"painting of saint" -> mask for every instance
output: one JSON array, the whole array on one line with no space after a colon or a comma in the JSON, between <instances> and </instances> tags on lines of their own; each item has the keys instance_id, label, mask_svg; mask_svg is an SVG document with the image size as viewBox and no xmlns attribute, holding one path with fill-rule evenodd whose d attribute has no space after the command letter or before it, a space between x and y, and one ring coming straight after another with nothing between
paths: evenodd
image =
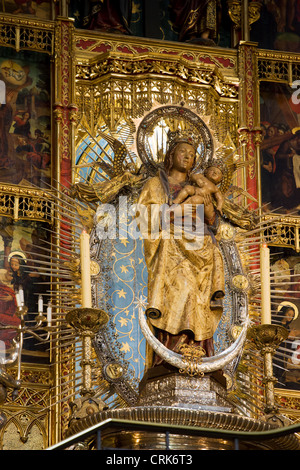
<instances>
[{"instance_id":1,"label":"painting of saint","mask_svg":"<svg viewBox=\"0 0 300 470\"><path fill-rule=\"evenodd\" d=\"M13 286L12 278L12 274L6 269L0 269L0 326L6 326L11 325L16 328L20 323L20 319L17 314L17 305L15 293ZM0 330L0 342L2 346L2 351L4 348L7 353L13 346L12 340L16 337L17 333L14 329L6 329L4 330Z\"/></svg>"},{"instance_id":2,"label":"painting of saint","mask_svg":"<svg viewBox=\"0 0 300 470\"><path fill-rule=\"evenodd\" d=\"M261 145L261 190L262 202L265 211L275 211L281 213L288 214L292 213L298 216L300 207L300 105L297 106L294 99L295 90L291 89L288 85L262 82L260 89L260 112L261 126L263 138Z\"/></svg>"},{"instance_id":3,"label":"painting of saint","mask_svg":"<svg viewBox=\"0 0 300 470\"><path fill-rule=\"evenodd\" d=\"M271 247L272 258L271 271L271 283L272 323L284 326L288 331L288 336L284 342L279 345L274 356L273 367L274 365L274 374L277 380L276 387L279 388L293 390L300 390L300 319L299 315L300 303L300 254L291 249L286 249Z\"/></svg>"},{"instance_id":4,"label":"painting of saint","mask_svg":"<svg viewBox=\"0 0 300 470\"><path fill-rule=\"evenodd\" d=\"M0 47L0 79L5 83L5 103L0 104L0 182L23 185L27 186L31 184L41 187L50 182L51 166L51 150L50 141L51 137L50 114L50 100L49 65L47 57L43 68L43 59L41 55L22 53L23 60L13 58L14 53L10 51L11 58L1 58L2 49Z\"/></svg>"},{"instance_id":5,"label":"painting of saint","mask_svg":"<svg viewBox=\"0 0 300 470\"><path fill-rule=\"evenodd\" d=\"M44 19L52 19L51 12L51 0L34 0L36 1L28 0L5 0L1 2L0 11L4 13L19 15L25 14L26 15L32 15Z\"/></svg>"},{"instance_id":6,"label":"painting of saint","mask_svg":"<svg viewBox=\"0 0 300 470\"><path fill-rule=\"evenodd\" d=\"M15 224L9 217L2 217L0 221L0 325L18 325L20 321L17 310L16 294L20 288L23 290L24 304L28 310L25 316L25 321L29 324L34 324L35 318L38 312L38 299L39 295L43 295L44 301L47 302L47 293L49 286L45 277L41 271L41 262L44 248L47 247L48 233L43 225L39 223L30 221L22 221ZM37 340L25 334L23 352L27 355L37 354L48 357L47 349L49 345L43 344L38 344ZM2 330L2 332L0 327L0 341L5 344L6 349L12 346L12 340L15 336L15 331L11 330Z\"/></svg>"},{"instance_id":7,"label":"painting of saint","mask_svg":"<svg viewBox=\"0 0 300 470\"><path fill-rule=\"evenodd\" d=\"M259 48L281 50L279 51L300 52L300 4L299 0L292 0L288 1L284 0L279 0L273 1L265 0L260 3L260 12L259 19L251 25L250 34L251 41L257 42Z\"/></svg>"}]
</instances>

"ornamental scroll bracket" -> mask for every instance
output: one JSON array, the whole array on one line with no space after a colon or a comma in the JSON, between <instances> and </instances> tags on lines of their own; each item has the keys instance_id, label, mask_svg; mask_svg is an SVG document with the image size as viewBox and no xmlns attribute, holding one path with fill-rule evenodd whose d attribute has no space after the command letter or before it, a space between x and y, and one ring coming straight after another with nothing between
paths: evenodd
<instances>
[{"instance_id":1,"label":"ornamental scroll bracket","mask_svg":"<svg viewBox=\"0 0 300 470\"><path fill-rule=\"evenodd\" d=\"M230 18L234 24L234 29L240 29L242 22L242 14L243 4L242 0L227 0L228 9L228 13ZM260 17L260 13L262 5L262 1L250 1L248 5L248 13L249 25L255 23Z\"/></svg>"}]
</instances>

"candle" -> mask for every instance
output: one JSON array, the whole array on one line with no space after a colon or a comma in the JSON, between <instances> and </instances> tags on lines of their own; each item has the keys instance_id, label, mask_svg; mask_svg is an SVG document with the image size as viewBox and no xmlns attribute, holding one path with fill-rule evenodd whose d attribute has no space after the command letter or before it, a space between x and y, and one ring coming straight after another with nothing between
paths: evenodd
<instances>
[{"instance_id":1,"label":"candle","mask_svg":"<svg viewBox=\"0 0 300 470\"><path fill-rule=\"evenodd\" d=\"M22 306L19 292L17 291L15 294L16 301L17 305L17 307L21 307Z\"/></svg>"},{"instance_id":2,"label":"candle","mask_svg":"<svg viewBox=\"0 0 300 470\"><path fill-rule=\"evenodd\" d=\"M23 287L19 287L19 297L21 306L25 305L24 304L24 292L22 288Z\"/></svg>"},{"instance_id":3,"label":"candle","mask_svg":"<svg viewBox=\"0 0 300 470\"><path fill-rule=\"evenodd\" d=\"M42 295L39 295L38 302L38 313L43 313L43 299Z\"/></svg>"},{"instance_id":4,"label":"candle","mask_svg":"<svg viewBox=\"0 0 300 470\"><path fill-rule=\"evenodd\" d=\"M51 325L52 317L52 308L51 303L49 300L47 307L47 323L49 327Z\"/></svg>"},{"instance_id":5,"label":"candle","mask_svg":"<svg viewBox=\"0 0 300 470\"><path fill-rule=\"evenodd\" d=\"M260 249L260 263L261 285L261 324L271 324L271 303L270 280L270 251L266 243L262 243Z\"/></svg>"},{"instance_id":6,"label":"candle","mask_svg":"<svg viewBox=\"0 0 300 470\"><path fill-rule=\"evenodd\" d=\"M90 251L89 240L90 238L88 233L84 230L83 230L80 237L80 247L81 269L81 283L82 303L82 307L91 308L92 304L91 295L91 287L90 264Z\"/></svg>"}]
</instances>

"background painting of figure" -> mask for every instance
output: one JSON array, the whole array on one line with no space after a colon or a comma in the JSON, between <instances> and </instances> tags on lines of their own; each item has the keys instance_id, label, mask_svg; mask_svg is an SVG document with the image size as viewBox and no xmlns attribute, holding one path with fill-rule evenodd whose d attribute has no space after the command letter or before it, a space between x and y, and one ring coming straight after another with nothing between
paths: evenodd
<instances>
[{"instance_id":1,"label":"background painting of figure","mask_svg":"<svg viewBox=\"0 0 300 470\"><path fill-rule=\"evenodd\" d=\"M300 208L300 174L299 170L300 154L300 106L293 103L292 96L295 90L286 85L282 84L268 83L262 82L260 89L260 109L261 127L263 135L263 140L261 146L261 180L262 202L266 210L274 210L281 213L292 213L298 215Z\"/></svg>"},{"instance_id":2,"label":"background painting of figure","mask_svg":"<svg viewBox=\"0 0 300 470\"><path fill-rule=\"evenodd\" d=\"M51 0L34 0L36 1L28 0L5 0L1 2L0 11L4 13L17 14L33 15L39 18L48 19L52 19L51 10Z\"/></svg>"},{"instance_id":3,"label":"background painting of figure","mask_svg":"<svg viewBox=\"0 0 300 470\"><path fill-rule=\"evenodd\" d=\"M44 303L48 301L47 294L49 287L48 280L41 271L41 261L47 247L48 233L43 224L30 221L24 221L13 224L12 220L3 216L0 220L0 322L4 321L8 324L17 324L18 318L15 314L16 310L16 304L15 293L21 286L24 293L24 301L25 305L28 309L25 319L26 323L34 320L38 310L38 298L39 294L43 295ZM39 353L48 357L47 348L48 344L37 344L37 340L33 338L25 337L24 346L27 355ZM8 338L0 329L0 340L7 342L7 348L10 343L14 335L11 330Z\"/></svg>"},{"instance_id":4,"label":"background painting of figure","mask_svg":"<svg viewBox=\"0 0 300 470\"><path fill-rule=\"evenodd\" d=\"M17 327L20 323L20 319L17 314L17 306L15 292L13 287L12 276L9 270L5 269L0 269L0 324L6 326L11 325ZM0 330L0 355L1 353L1 349L4 354L13 347L13 340L17 334L14 330L6 329L8 330Z\"/></svg>"},{"instance_id":5,"label":"background painting of figure","mask_svg":"<svg viewBox=\"0 0 300 470\"><path fill-rule=\"evenodd\" d=\"M283 388L295 390L300 390L300 319L299 315L300 307L300 254L293 250L280 247L271 247L271 282L272 294L271 298L272 306L272 323L281 325L288 329L289 335L287 339L279 346L274 357L274 373L278 381L276 385L279 388Z\"/></svg>"},{"instance_id":6,"label":"background painting of figure","mask_svg":"<svg viewBox=\"0 0 300 470\"><path fill-rule=\"evenodd\" d=\"M49 59L42 54L21 52L22 59L14 60L14 51L0 47L0 79L4 81L6 89L6 103L0 106L0 182L27 185L31 183L42 188L45 183L49 183L51 170L50 145L51 132L50 125L50 110Z\"/></svg>"},{"instance_id":7,"label":"background painting of figure","mask_svg":"<svg viewBox=\"0 0 300 470\"><path fill-rule=\"evenodd\" d=\"M299 0L270 0L261 1L260 18L251 25L250 36L250 40L258 43L259 48L271 49L294 52L300 52L300 4Z\"/></svg>"}]
</instances>

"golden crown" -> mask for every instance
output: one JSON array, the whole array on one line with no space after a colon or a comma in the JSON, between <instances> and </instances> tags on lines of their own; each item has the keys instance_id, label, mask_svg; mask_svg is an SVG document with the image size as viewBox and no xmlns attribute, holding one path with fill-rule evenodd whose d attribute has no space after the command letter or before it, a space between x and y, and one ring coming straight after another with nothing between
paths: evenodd
<instances>
[{"instance_id":1,"label":"golden crown","mask_svg":"<svg viewBox=\"0 0 300 470\"><path fill-rule=\"evenodd\" d=\"M197 150L199 143L199 137L198 137L190 130L187 129L183 130L179 129L175 131L169 131L168 134L168 150L171 150L176 144L181 143L187 143L191 145Z\"/></svg>"}]
</instances>

